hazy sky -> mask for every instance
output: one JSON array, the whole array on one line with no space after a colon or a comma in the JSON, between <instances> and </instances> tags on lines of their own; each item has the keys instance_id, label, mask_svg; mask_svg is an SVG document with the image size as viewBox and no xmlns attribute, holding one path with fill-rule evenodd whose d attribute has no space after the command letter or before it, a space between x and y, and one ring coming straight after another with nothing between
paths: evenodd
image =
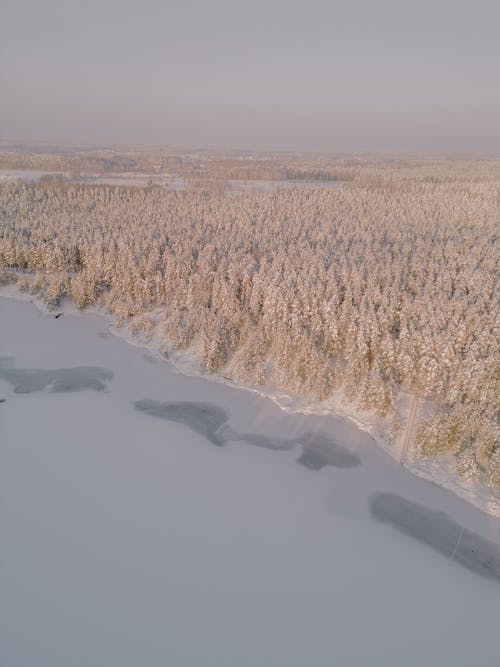
<instances>
[{"instance_id":1,"label":"hazy sky","mask_svg":"<svg viewBox=\"0 0 500 667\"><path fill-rule=\"evenodd\" d=\"M102 143L159 144L181 146L347 150L500 150L500 0L245 0L0 0L0 134L2 139Z\"/></svg>"}]
</instances>

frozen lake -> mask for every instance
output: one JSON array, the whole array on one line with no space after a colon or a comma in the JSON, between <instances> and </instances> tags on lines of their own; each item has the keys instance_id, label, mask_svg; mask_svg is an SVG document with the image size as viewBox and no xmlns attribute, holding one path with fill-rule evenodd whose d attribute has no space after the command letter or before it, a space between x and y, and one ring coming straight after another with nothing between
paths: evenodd
<instances>
[{"instance_id":1,"label":"frozen lake","mask_svg":"<svg viewBox=\"0 0 500 667\"><path fill-rule=\"evenodd\" d=\"M35 181L39 180L43 176L51 175L51 172L36 170L20 170L0 169L0 184L6 182L14 182L20 179L28 181Z\"/></svg>"},{"instance_id":2,"label":"frozen lake","mask_svg":"<svg viewBox=\"0 0 500 667\"><path fill-rule=\"evenodd\" d=\"M80 177L73 179L68 179L72 182L103 185L146 187L150 183L170 191L180 191L193 187L193 182L180 177L161 174L123 173ZM271 192L276 190L297 188L302 189L335 189L341 187L341 182L332 180L247 180L235 179L225 180L221 179L220 181L207 182L207 187L213 187L216 183L222 188L234 193L255 192ZM14 182L18 180L37 181L46 176L52 176L59 175L55 172L28 170L16 170L0 169L0 182ZM202 181L197 187L203 188Z\"/></svg>"},{"instance_id":3,"label":"frozen lake","mask_svg":"<svg viewBox=\"0 0 500 667\"><path fill-rule=\"evenodd\" d=\"M413 476L375 446L370 437L339 418L285 414L269 399L212 381L179 375L170 365L108 333L106 318L94 316L46 316L29 303L0 297L0 653L2 667L136 667L140 665L171 665L177 667L284 667L471 665L489 667L499 661L498 624L500 616L500 520L486 515L449 492Z\"/></svg>"}]
</instances>

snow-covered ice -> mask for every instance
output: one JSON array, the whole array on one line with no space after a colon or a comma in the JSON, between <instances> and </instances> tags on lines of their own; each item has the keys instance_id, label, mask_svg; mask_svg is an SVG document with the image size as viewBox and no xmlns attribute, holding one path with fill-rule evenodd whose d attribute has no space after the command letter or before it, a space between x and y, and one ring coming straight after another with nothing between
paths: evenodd
<instances>
[{"instance_id":1,"label":"snow-covered ice","mask_svg":"<svg viewBox=\"0 0 500 667\"><path fill-rule=\"evenodd\" d=\"M485 514L444 489L411 474L383 452L365 432L346 420L327 415L288 414L262 396L206 379L180 375L172 367L107 332L107 319L95 315L54 317L26 302L0 297L0 615L0 653L4 667L63 667L160 665L218 667L350 666L493 665L498 661L498 622L500 611L500 519Z\"/></svg>"},{"instance_id":2,"label":"snow-covered ice","mask_svg":"<svg viewBox=\"0 0 500 667\"><path fill-rule=\"evenodd\" d=\"M0 183L7 182L14 182L18 180L35 181L39 180L39 179L44 176L52 175L56 172L50 172L38 170L29 170L31 169L22 170L0 169Z\"/></svg>"},{"instance_id":3,"label":"snow-covered ice","mask_svg":"<svg viewBox=\"0 0 500 667\"><path fill-rule=\"evenodd\" d=\"M72 182L103 185L145 187L150 183L164 188L170 191L185 190L193 184L187 179L167 174L126 172L122 173L99 174L82 176L73 178L67 173L62 174L66 178ZM280 189L336 189L342 186L341 181L326 180L250 180L232 179L228 180L220 179L219 185L235 193L253 192L255 191L270 192ZM18 180L37 181L44 177L62 175L61 172L55 172L35 170L22 170L0 169L0 182L14 182ZM215 183L206 185L209 187Z\"/></svg>"}]
</instances>

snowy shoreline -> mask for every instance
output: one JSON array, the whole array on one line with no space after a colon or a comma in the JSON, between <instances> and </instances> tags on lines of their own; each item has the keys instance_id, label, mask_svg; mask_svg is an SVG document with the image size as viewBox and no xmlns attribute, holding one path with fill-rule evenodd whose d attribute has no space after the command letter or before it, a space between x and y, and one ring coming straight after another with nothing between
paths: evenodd
<instances>
[{"instance_id":1,"label":"snowy shoreline","mask_svg":"<svg viewBox=\"0 0 500 667\"><path fill-rule=\"evenodd\" d=\"M215 666L331 667L333 654L340 664L420 667L424 664L490 665L498 653L497 628L500 576L500 521L439 487L414 476L375 447L369 436L345 420L329 416L288 414L259 395L201 377L188 377L108 332L109 317L44 314L27 300L0 298L0 434L0 548L0 641L8 664L86 667L98 663L131 667L161 658L172 664Z\"/></svg>"},{"instance_id":2,"label":"snowy shoreline","mask_svg":"<svg viewBox=\"0 0 500 667\"><path fill-rule=\"evenodd\" d=\"M0 297L15 299L32 303L43 313L54 315L58 313L83 317L88 314L105 317L108 322L107 329L110 334L146 351L153 358L169 364L173 372L190 377L199 377L231 387L250 392L270 400L283 411L290 414L329 416L344 419L368 434L380 449L414 475L431 482L449 491L486 513L500 518L500 494L496 494L477 480L466 480L457 474L451 458L446 456L420 459L411 451L403 453L402 437L396 445L390 443L384 435L384 428L381 420L368 414L362 415L349 410L340 400L328 399L320 403L313 403L275 388L264 388L241 384L221 374L214 374L202 370L193 356L185 352L169 353L167 360L161 353L159 347L153 340L145 341L131 332L129 325L117 326L111 315L102 308L91 306L83 310L78 309L67 297L54 312L49 309L43 299L28 293L20 291L15 284L0 285Z\"/></svg>"}]
</instances>

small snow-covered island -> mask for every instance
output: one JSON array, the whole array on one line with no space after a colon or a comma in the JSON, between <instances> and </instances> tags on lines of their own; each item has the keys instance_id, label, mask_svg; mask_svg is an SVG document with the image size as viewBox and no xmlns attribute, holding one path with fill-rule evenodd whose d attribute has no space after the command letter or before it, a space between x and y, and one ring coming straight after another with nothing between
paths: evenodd
<instances>
[{"instance_id":1,"label":"small snow-covered island","mask_svg":"<svg viewBox=\"0 0 500 667\"><path fill-rule=\"evenodd\" d=\"M320 667L333 665L493 665L499 656L500 568L500 494L498 297L500 158L346 157L324 154L241 154L212 151L6 147L0 151L0 644L5 666L120 665Z\"/></svg>"}]
</instances>

